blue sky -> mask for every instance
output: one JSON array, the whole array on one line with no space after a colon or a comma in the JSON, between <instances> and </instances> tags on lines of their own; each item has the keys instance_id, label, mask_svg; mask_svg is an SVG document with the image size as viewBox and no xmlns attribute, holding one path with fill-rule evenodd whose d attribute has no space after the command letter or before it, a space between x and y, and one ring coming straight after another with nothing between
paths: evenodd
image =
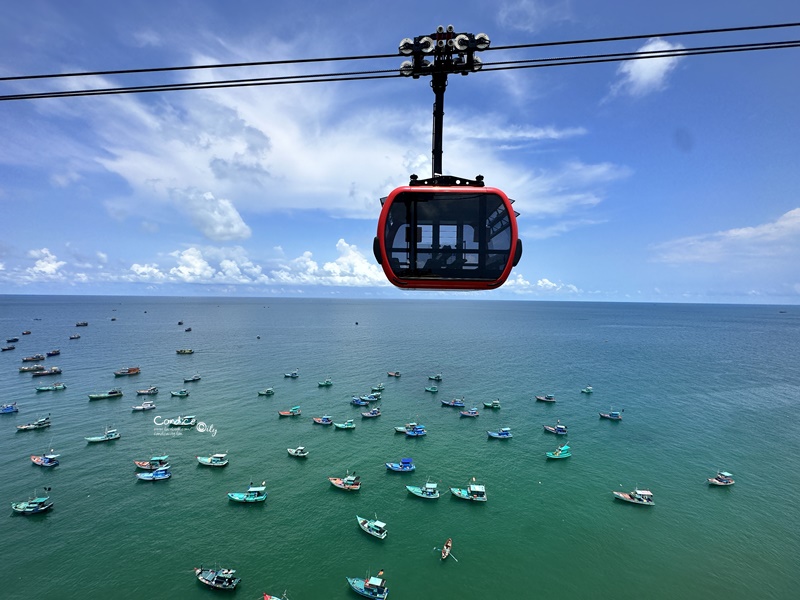
<instances>
[{"instance_id":1,"label":"blue sky","mask_svg":"<svg viewBox=\"0 0 800 600\"><path fill-rule=\"evenodd\" d=\"M0 294L304 295L308 296L433 297L431 292L400 292L386 282L371 252L382 197L415 173L429 177L432 94L427 80L396 79L111 96L0 102ZM538 69L488 71L450 79L445 104L444 171L469 178L479 173L516 200L524 255L505 286L493 292L456 294L458 298L683 302L800 303L800 110L800 49L781 50ZM288 5L257 1L65 2L28 0L0 19L0 76L395 53L402 38L432 33L439 24L490 36L493 46L799 21L796 2L745 3L676 1L664 4L578 0L523 0L423 2L307 2ZM382 61L104 78L93 81L0 82L0 94L91 86L127 85L315 72L400 68L401 56ZM574 54L800 39L800 27L766 32L639 40L584 47L483 53L484 62Z\"/></svg>"}]
</instances>

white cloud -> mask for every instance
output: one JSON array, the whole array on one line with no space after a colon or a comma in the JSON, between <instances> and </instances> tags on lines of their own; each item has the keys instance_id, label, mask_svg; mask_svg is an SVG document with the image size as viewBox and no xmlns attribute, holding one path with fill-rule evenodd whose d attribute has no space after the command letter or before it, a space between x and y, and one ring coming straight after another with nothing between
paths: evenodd
<instances>
[{"instance_id":1,"label":"white cloud","mask_svg":"<svg viewBox=\"0 0 800 600\"><path fill-rule=\"evenodd\" d=\"M553 282L546 278L542 278L533 283L528 280L520 273L514 273L503 286L518 295L531 295L540 297L563 296L569 296L573 297L582 293L580 289L573 284L567 284L560 282Z\"/></svg>"},{"instance_id":2,"label":"white cloud","mask_svg":"<svg viewBox=\"0 0 800 600\"><path fill-rule=\"evenodd\" d=\"M361 253L355 245L347 244L344 239L340 239L335 246L340 255L335 261L324 264L323 268L331 285L361 286L378 286L389 285L380 267Z\"/></svg>"},{"instance_id":3,"label":"white cloud","mask_svg":"<svg viewBox=\"0 0 800 600\"><path fill-rule=\"evenodd\" d=\"M50 252L48 248L28 251L28 257L36 259L33 266L26 269L27 279L31 281L62 279L63 275L59 270L67 263L58 259L54 254Z\"/></svg>"},{"instance_id":4,"label":"white cloud","mask_svg":"<svg viewBox=\"0 0 800 600\"><path fill-rule=\"evenodd\" d=\"M211 192L202 193L194 189L187 190L173 190L173 196L181 208L187 215L195 226L207 237L213 241L228 241L245 239L249 238L252 232L232 203L226 199L218 199Z\"/></svg>"},{"instance_id":5,"label":"white cloud","mask_svg":"<svg viewBox=\"0 0 800 600\"><path fill-rule=\"evenodd\" d=\"M617 70L618 80L612 84L611 95L624 94L636 97L640 97L665 88L668 75L677 67L680 57L667 57L663 58L646 58L622 62ZM672 44L659 38L651 38L637 51L641 53L680 50L684 48L681 44Z\"/></svg>"},{"instance_id":6,"label":"white cloud","mask_svg":"<svg viewBox=\"0 0 800 600\"><path fill-rule=\"evenodd\" d=\"M538 32L555 23L572 20L572 8L569 0L514 0L500 3L497 19L498 23L504 27L534 33Z\"/></svg>"},{"instance_id":7,"label":"white cloud","mask_svg":"<svg viewBox=\"0 0 800 600\"><path fill-rule=\"evenodd\" d=\"M539 240L549 239L580 228L601 224L606 222L605 220L591 219L570 219L556 222L545 226L531 225L526 227L520 231L520 235L526 239Z\"/></svg>"},{"instance_id":8,"label":"white cloud","mask_svg":"<svg viewBox=\"0 0 800 600\"><path fill-rule=\"evenodd\" d=\"M170 269L169 274L178 279L185 282L204 282L212 279L215 273L215 269L205 260L200 250L196 248L190 248L181 252L177 251L170 254L177 259L178 266Z\"/></svg>"},{"instance_id":9,"label":"white cloud","mask_svg":"<svg viewBox=\"0 0 800 600\"><path fill-rule=\"evenodd\" d=\"M751 262L761 259L789 258L795 260L800 260L800 208L796 208L782 215L775 221L751 227L738 228L709 234L685 237L652 246L656 261L673 264L690 263L720 263L732 260Z\"/></svg>"},{"instance_id":10,"label":"white cloud","mask_svg":"<svg viewBox=\"0 0 800 600\"><path fill-rule=\"evenodd\" d=\"M160 271L157 264L146 264L142 265L135 263L130 267L130 271L136 276L128 279L133 280L164 281L167 277L164 273Z\"/></svg>"}]
</instances>

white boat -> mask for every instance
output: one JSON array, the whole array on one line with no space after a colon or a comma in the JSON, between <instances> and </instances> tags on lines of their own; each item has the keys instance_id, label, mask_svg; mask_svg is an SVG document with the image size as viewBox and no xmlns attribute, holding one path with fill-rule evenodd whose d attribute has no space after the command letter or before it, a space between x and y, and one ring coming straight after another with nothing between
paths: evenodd
<instances>
[{"instance_id":1,"label":"white boat","mask_svg":"<svg viewBox=\"0 0 800 600\"><path fill-rule=\"evenodd\" d=\"M308 456L309 452L303 447L302 446L295 448L288 448L287 451L291 456L304 458Z\"/></svg>"},{"instance_id":2,"label":"white boat","mask_svg":"<svg viewBox=\"0 0 800 600\"><path fill-rule=\"evenodd\" d=\"M485 486L476 483L474 477L472 480L466 488L450 488L451 493L458 498L475 501L487 501Z\"/></svg>"},{"instance_id":3,"label":"white boat","mask_svg":"<svg viewBox=\"0 0 800 600\"><path fill-rule=\"evenodd\" d=\"M384 539L388 533L386 529L386 523L383 522L376 519L368 519L357 516L358 523L362 530L371 535L380 539Z\"/></svg>"},{"instance_id":4,"label":"white boat","mask_svg":"<svg viewBox=\"0 0 800 600\"><path fill-rule=\"evenodd\" d=\"M223 467L228 465L229 461L226 453L218 453L208 456L196 456L196 458L201 465L213 467Z\"/></svg>"},{"instance_id":5,"label":"white boat","mask_svg":"<svg viewBox=\"0 0 800 600\"><path fill-rule=\"evenodd\" d=\"M145 389L137 390L137 395L155 395L159 393L158 387L154 386L151 386Z\"/></svg>"},{"instance_id":6,"label":"white boat","mask_svg":"<svg viewBox=\"0 0 800 600\"><path fill-rule=\"evenodd\" d=\"M708 483L712 485L721 486L729 486L734 484L733 475L730 473L723 471L718 471L716 475L712 478L708 478Z\"/></svg>"},{"instance_id":7,"label":"white boat","mask_svg":"<svg viewBox=\"0 0 800 600\"><path fill-rule=\"evenodd\" d=\"M85 437L85 440L90 443L95 443L111 441L119 439L121 436L119 432L115 429L106 428L104 434L100 436Z\"/></svg>"},{"instance_id":8,"label":"white boat","mask_svg":"<svg viewBox=\"0 0 800 600\"><path fill-rule=\"evenodd\" d=\"M631 503L650 506L654 505L652 491L641 489L635 489L630 492L622 492L614 491L612 492L616 499Z\"/></svg>"},{"instance_id":9,"label":"white boat","mask_svg":"<svg viewBox=\"0 0 800 600\"><path fill-rule=\"evenodd\" d=\"M144 411L153 409L157 408L153 401L146 400L148 401L143 401L141 405L132 406L132 411Z\"/></svg>"}]
</instances>

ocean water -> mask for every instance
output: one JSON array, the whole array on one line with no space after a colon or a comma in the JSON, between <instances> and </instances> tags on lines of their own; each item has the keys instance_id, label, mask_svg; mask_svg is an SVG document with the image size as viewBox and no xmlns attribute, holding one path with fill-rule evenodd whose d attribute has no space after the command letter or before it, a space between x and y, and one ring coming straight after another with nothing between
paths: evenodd
<instances>
[{"instance_id":1,"label":"ocean water","mask_svg":"<svg viewBox=\"0 0 800 600\"><path fill-rule=\"evenodd\" d=\"M18 402L20 413L0 416L0 500L8 509L0 519L0 553L5 565L2 598L210 598L218 594L194 580L193 566L235 567L243 580L236 593L239 598L260 598L263 592L299 599L356 598L344 578L383 570L393 598L684 598L794 598L800 586L800 422L800 307L499 302L0 296L0 341L19 335L16 350L0 353L0 403ZM67 391L36 393L34 387L56 381L18 373L22 357L56 348L62 352L43 364L62 366ZM136 481L133 461L169 453L174 477L158 484ZM382 417L363 420L348 399L383 382ZM51 486L52 512L27 518L12 514L9 504L26 498ZM238 505L225 495L264 480L270 495L264 505ZM473 478L487 486L487 503L457 500L446 491ZM176 434L155 425L153 419L194 414L206 427ZM611 490L652 489L656 505L648 509L613 500ZM326 479L349 470L362 476L362 491L350 494L333 488ZM372 539L359 529L355 515L379 518L389 524L386 540ZM156 411L132 413L136 389L159 386ZM404 486L436 480L443 496L430 502L410 495ZM231 462L224 470L199 467L194 456L227 451ZM465 419L439 401L460 397L481 411L478 419ZM354 432L312 425L312 415L356 420ZM54 470L36 467L28 457L53 447L62 461ZM428 437L414 440L392 431L411 420L427 425ZM83 437L101 434L106 425L121 430L120 441L88 445ZM18 433L14 426L50 413L52 428ZM705 483L719 469L731 471L738 483L728 489ZM410 456L418 466L415 473L392 473L383 465ZM549 462L543 454L568 440L573 457ZM122 386L123 398L89 402L87 394ZM566 440L542 431L559 420L570 428ZM488 440L486 430L511 427L512 440ZM437 550L451 536L455 560L440 561ZM302 444L311 452L305 461L290 457L285 449ZM276 412L300 404L303 417L281 420ZM433 373L444 375L437 395L423 391ZM139 376L115 379L113 371L130 366L142 367ZM598 418L599 411L624 410L621 423ZM554 393L554 405L534 401L534 395ZM168 391L188 387L189 399L172 398ZM501 410L483 409L482 402L500 398ZM274 386L275 396L258 397L257 390ZM202 381L185 385L182 378L201 373ZM335 384L327 389L316 385L328 376ZM176 355L178 348L193 348L193 355ZM590 397L579 391L588 384L596 390ZM299 379L283 377L298 368Z\"/></svg>"}]
</instances>

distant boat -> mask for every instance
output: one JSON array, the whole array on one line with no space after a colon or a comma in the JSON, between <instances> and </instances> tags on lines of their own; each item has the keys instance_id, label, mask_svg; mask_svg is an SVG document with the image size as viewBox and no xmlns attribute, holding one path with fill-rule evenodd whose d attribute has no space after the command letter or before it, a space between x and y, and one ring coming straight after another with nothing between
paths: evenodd
<instances>
[{"instance_id":1,"label":"distant boat","mask_svg":"<svg viewBox=\"0 0 800 600\"><path fill-rule=\"evenodd\" d=\"M4 404L0 407L0 414L9 414L18 412L18 407L16 402Z\"/></svg>"},{"instance_id":2,"label":"distant boat","mask_svg":"<svg viewBox=\"0 0 800 600\"><path fill-rule=\"evenodd\" d=\"M426 436L427 432L424 426L420 425L413 427L412 429L404 431L407 437L419 437Z\"/></svg>"},{"instance_id":3,"label":"distant boat","mask_svg":"<svg viewBox=\"0 0 800 600\"><path fill-rule=\"evenodd\" d=\"M292 417L301 415L301 410L299 406L295 406L288 409L290 410L278 411L279 417Z\"/></svg>"},{"instance_id":4,"label":"distant boat","mask_svg":"<svg viewBox=\"0 0 800 600\"><path fill-rule=\"evenodd\" d=\"M566 444L558 446L556 450L551 452L546 452L546 457L549 459L560 459L567 458L571 456L570 446Z\"/></svg>"},{"instance_id":5,"label":"distant boat","mask_svg":"<svg viewBox=\"0 0 800 600\"><path fill-rule=\"evenodd\" d=\"M172 397L188 397L190 393L189 392L189 391L185 389L180 389L182 390L172 391L170 392Z\"/></svg>"},{"instance_id":6,"label":"distant boat","mask_svg":"<svg viewBox=\"0 0 800 600\"><path fill-rule=\"evenodd\" d=\"M376 407L369 410L371 411L366 412L362 412L361 414L363 418L372 418L381 416L381 411L380 407Z\"/></svg>"},{"instance_id":7,"label":"distant boat","mask_svg":"<svg viewBox=\"0 0 800 600\"><path fill-rule=\"evenodd\" d=\"M487 431L489 438L500 439L509 439L513 437L510 428L505 427L495 431Z\"/></svg>"},{"instance_id":8,"label":"distant boat","mask_svg":"<svg viewBox=\"0 0 800 600\"><path fill-rule=\"evenodd\" d=\"M552 403L556 401L554 395L550 394L542 396L536 396L535 398L537 401L546 402Z\"/></svg>"},{"instance_id":9,"label":"distant boat","mask_svg":"<svg viewBox=\"0 0 800 600\"><path fill-rule=\"evenodd\" d=\"M119 388L113 388L108 391L100 393L93 393L88 395L89 399L92 400L106 399L115 398L123 396L123 391Z\"/></svg>"},{"instance_id":10,"label":"distant boat","mask_svg":"<svg viewBox=\"0 0 800 600\"><path fill-rule=\"evenodd\" d=\"M8 351L15 350L15 346L13 345L8 345L6 346L2 346L4 347L0 348L1 351Z\"/></svg>"},{"instance_id":11,"label":"distant boat","mask_svg":"<svg viewBox=\"0 0 800 600\"><path fill-rule=\"evenodd\" d=\"M88 326L88 322L82 321L76 323L76 327L84 327Z\"/></svg>"},{"instance_id":12,"label":"distant boat","mask_svg":"<svg viewBox=\"0 0 800 600\"><path fill-rule=\"evenodd\" d=\"M363 518L357 515L356 518L361 529L370 535L382 540L387 536L386 523L383 522L376 519L369 519Z\"/></svg>"},{"instance_id":13,"label":"distant boat","mask_svg":"<svg viewBox=\"0 0 800 600\"><path fill-rule=\"evenodd\" d=\"M39 363L34 365L26 365L19 368L19 373L23 373L32 372L30 373L44 371L45 367Z\"/></svg>"},{"instance_id":14,"label":"distant boat","mask_svg":"<svg viewBox=\"0 0 800 600\"><path fill-rule=\"evenodd\" d=\"M607 413L599 413L600 418L603 418L617 421L622 420L622 416L621 411L610 411Z\"/></svg>"},{"instance_id":15,"label":"distant boat","mask_svg":"<svg viewBox=\"0 0 800 600\"><path fill-rule=\"evenodd\" d=\"M39 429L46 428L51 426L50 415L40 418L35 421L31 423L16 426L17 431L23 431Z\"/></svg>"},{"instance_id":16,"label":"distant boat","mask_svg":"<svg viewBox=\"0 0 800 600\"><path fill-rule=\"evenodd\" d=\"M104 434L100 436L85 437L85 440L90 443L96 443L112 441L119 439L121 436L119 432L115 429L106 428Z\"/></svg>"},{"instance_id":17,"label":"distant boat","mask_svg":"<svg viewBox=\"0 0 800 600\"><path fill-rule=\"evenodd\" d=\"M425 387L425 391L427 392L436 393L438 392L438 387L436 386L428 386L430 387Z\"/></svg>"},{"instance_id":18,"label":"distant boat","mask_svg":"<svg viewBox=\"0 0 800 600\"><path fill-rule=\"evenodd\" d=\"M179 319L178 324L180 326L184 325L184 323L181 319L180 321Z\"/></svg>"},{"instance_id":19,"label":"distant boat","mask_svg":"<svg viewBox=\"0 0 800 600\"><path fill-rule=\"evenodd\" d=\"M360 397L353 396L350 403L356 406L368 406L370 402L370 400L364 399Z\"/></svg>"},{"instance_id":20,"label":"distant boat","mask_svg":"<svg viewBox=\"0 0 800 600\"><path fill-rule=\"evenodd\" d=\"M439 373L440 374L430 375L429 374L428 379L431 380L439 382L443 379L441 374Z\"/></svg>"},{"instance_id":21,"label":"distant boat","mask_svg":"<svg viewBox=\"0 0 800 600\"><path fill-rule=\"evenodd\" d=\"M48 386L40 386L36 388L36 392L54 391L58 391L65 390L67 386L61 382L57 382L53 384Z\"/></svg>"},{"instance_id":22,"label":"distant boat","mask_svg":"<svg viewBox=\"0 0 800 600\"><path fill-rule=\"evenodd\" d=\"M729 486L734 484L733 475L730 473L723 471L718 471L716 475L712 478L708 478L708 483L712 485L719 486Z\"/></svg>"},{"instance_id":23,"label":"distant boat","mask_svg":"<svg viewBox=\"0 0 800 600\"><path fill-rule=\"evenodd\" d=\"M62 373L62 368L54 366L47 369L34 371L32 374L32 377L50 376L54 375L58 375Z\"/></svg>"},{"instance_id":24,"label":"distant boat","mask_svg":"<svg viewBox=\"0 0 800 600\"><path fill-rule=\"evenodd\" d=\"M192 330L192 328L190 327L188 327L183 331L187 332L191 332Z\"/></svg>"},{"instance_id":25,"label":"distant boat","mask_svg":"<svg viewBox=\"0 0 800 600\"><path fill-rule=\"evenodd\" d=\"M152 457L147 461L139 461L133 460L137 468L149 471L154 471L160 469L168 469L170 466L168 462L168 455L161 456L156 456Z\"/></svg>"},{"instance_id":26,"label":"distant boat","mask_svg":"<svg viewBox=\"0 0 800 600\"><path fill-rule=\"evenodd\" d=\"M14 343L19 342L19 338L17 337L11 337L6 339L6 343Z\"/></svg>"},{"instance_id":27,"label":"distant boat","mask_svg":"<svg viewBox=\"0 0 800 600\"><path fill-rule=\"evenodd\" d=\"M129 376L136 375L140 374L141 370L139 367L127 367L129 368L122 369L114 372L115 377Z\"/></svg>"},{"instance_id":28,"label":"distant boat","mask_svg":"<svg viewBox=\"0 0 800 600\"><path fill-rule=\"evenodd\" d=\"M196 456L197 461L201 465L212 467L223 467L228 465L229 461L226 453L218 453L208 456Z\"/></svg>"},{"instance_id":29,"label":"distant boat","mask_svg":"<svg viewBox=\"0 0 800 600\"><path fill-rule=\"evenodd\" d=\"M441 404L444 406L453 407L459 407L461 408L465 407L465 403L464 403L463 399L453 399L449 401L441 400Z\"/></svg>"},{"instance_id":30,"label":"distant boat","mask_svg":"<svg viewBox=\"0 0 800 600\"><path fill-rule=\"evenodd\" d=\"M448 538L442 548L441 553L441 559L444 560L449 557L451 552L452 546L452 538Z\"/></svg>"},{"instance_id":31,"label":"distant boat","mask_svg":"<svg viewBox=\"0 0 800 600\"><path fill-rule=\"evenodd\" d=\"M401 375L402 374L398 371L390 371L386 373L388 374L387 375L391 377L398 377L398 379Z\"/></svg>"},{"instance_id":32,"label":"distant boat","mask_svg":"<svg viewBox=\"0 0 800 600\"><path fill-rule=\"evenodd\" d=\"M136 477L140 480L145 481L161 481L169 479L172 475L169 468L159 468L152 471L148 471L140 473L136 473Z\"/></svg>"},{"instance_id":33,"label":"distant boat","mask_svg":"<svg viewBox=\"0 0 800 600\"><path fill-rule=\"evenodd\" d=\"M30 335L31 333L31 331L30 330L26 330L22 332L22 335Z\"/></svg>"},{"instance_id":34,"label":"distant boat","mask_svg":"<svg viewBox=\"0 0 800 600\"><path fill-rule=\"evenodd\" d=\"M435 499L439 498L439 493L437 484L432 482L430 480L423 486L415 486L407 485L406 487L409 492L421 498L430 499Z\"/></svg>"},{"instance_id":35,"label":"distant boat","mask_svg":"<svg viewBox=\"0 0 800 600\"><path fill-rule=\"evenodd\" d=\"M229 499L236 502L245 503L249 503L264 502L266 499L268 494L265 487L266 483L265 481L259 486L253 486L252 481L247 491L243 492L233 492L227 494Z\"/></svg>"},{"instance_id":36,"label":"distant boat","mask_svg":"<svg viewBox=\"0 0 800 600\"><path fill-rule=\"evenodd\" d=\"M175 419L169 420L169 427L176 427L189 428L193 427L197 424L197 420L194 415L182 416L184 417L179 416Z\"/></svg>"},{"instance_id":37,"label":"distant boat","mask_svg":"<svg viewBox=\"0 0 800 600\"><path fill-rule=\"evenodd\" d=\"M287 450L289 455L300 458L304 458L308 457L309 452L302 446L295 448L288 448Z\"/></svg>"},{"instance_id":38,"label":"distant boat","mask_svg":"<svg viewBox=\"0 0 800 600\"><path fill-rule=\"evenodd\" d=\"M49 357L56 356L60 355L60 350L56 349L46 352L46 356Z\"/></svg>"},{"instance_id":39,"label":"distant boat","mask_svg":"<svg viewBox=\"0 0 800 600\"><path fill-rule=\"evenodd\" d=\"M318 382L318 387L328 387L333 385L331 378L327 378L323 381Z\"/></svg>"},{"instance_id":40,"label":"distant boat","mask_svg":"<svg viewBox=\"0 0 800 600\"><path fill-rule=\"evenodd\" d=\"M356 426L353 420L354 419L349 419L342 423L338 423L334 422L333 424L335 428L340 429L355 429Z\"/></svg>"},{"instance_id":41,"label":"distant boat","mask_svg":"<svg viewBox=\"0 0 800 600\"><path fill-rule=\"evenodd\" d=\"M221 569L217 570L211 569L203 569L202 566L194 569L197 579L202 583L212 588L226 590L234 590L241 580L241 578L235 576L235 569Z\"/></svg>"},{"instance_id":42,"label":"distant boat","mask_svg":"<svg viewBox=\"0 0 800 600\"><path fill-rule=\"evenodd\" d=\"M31 461L35 464L44 467L54 467L60 464L58 460L59 454L55 454L51 448L50 453L46 453L41 455L31 455Z\"/></svg>"},{"instance_id":43,"label":"distant boat","mask_svg":"<svg viewBox=\"0 0 800 600\"><path fill-rule=\"evenodd\" d=\"M69 338L71 340L75 340L80 339L81 336L78 334L72 334L74 335L70 335Z\"/></svg>"},{"instance_id":44,"label":"distant boat","mask_svg":"<svg viewBox=\"0 0 800 600\"><path fill-rule=\"evenodd\" d=\"M285 373L284 376L286 378L298 378L299 376L299 371L300 370L296 369L288 373Z\"/></svg>"},{"instance_id":45,"label":"distant boat","mask_svg":"<svg viewBox=\"0 0 800 600\"><path fill-rule=\"evenodd\" d=\"M398 472L410 472L415 470L416 468L411 458L402 458L399 463L385 463L386 468L393 471Z\"/></svg>"},{"instance_id":46,"label":"distant boat","mask_svg":"<svg viewBox=\"0 0 800 600\"><path fill-rule=\"evenodd\" d=\"M333 421L331 416L327 415L324 415L320 417L313 417L312 420L314 424L323 425L333 425Z\"/></svg>"},{"instance_id":47,"label":"distant boat","mask_svg":"<svg viewBox=\"0 0 800 600\"><path fill-rule=\"evenodd\" d=\"M581 393L588 394L594 393L593 392L593 390L592 386L586 386L585 388L581 389Z\"/></svg>"},{"instance_id":48,"label":"distant boat","mask_svg":"<svg viewBox=\"0 0 800 600\"><path fill-rule=\"evenodd\" d=\"M479 416L479 412L477 408L475 407L465 411L459 411L460 416L463 417L467 417L474 418Z\"/></svg>"},{"instance_id":49,"label":"distant boat","mask_svg":"<svg viewBox=\"0 0 800 600\"><path fill-rule=\"evenodd\" d=\"M558 420L556 426L543 425L544 430L547 432L559 435L567 435L567 426L561 424Z\"/></svg>"},{"instance_id":50,"label":"distant boat","mask_svg":"<svg viewBox=\"0 0 800 600\"><path fill-rule=\"evenodd\" d=\"M258 392L259 397L260 396L269 396L274 395L275 392L273 388L270 387L265 389Z\"/></svg>"},{"instance_id":51,"label":"distant boat","mask_svg":"<svg viewBox=\"0 0 800 600\"><path fill-rule=\"evenodd\" d=\"M349 470L347 474L344 478L330 477L328 478L331 484L336 487L348 491L356 491L360 489L362 483L359 476L354 473L350 475Z\"/></svg>"},{"instance_id":52,"label":"distant boat","mask_svg":"<svg viewBox=\"0 0 800 600\"><path fill-rule=\"evenodd\" d=\"M158 394L159 390L157 386L151 386L145 389L141 389L136 391L137 395L154 395Z\"/></svg>"},{"instance_id":53,"label":"distant boat","mask_svg":"<svg viewBox=\"0 0 800 600\"><path fill-rule=\"evenodd\" d=\"M147 400L141 403L140 405L132 406L132 411L144 411L151 410L157 408L153 401Z\"/></svg>"},{"instance_id":54,"label":"distant boat","mask_svg":"<svg viewBox=\"0 0 800 600\"><path fill-rule=\"evenodd\" d=\"M614 498L627 502L635 504L651 506L654 505L652 492L648 490L636 489L630 492L623 492L613 491Z\"/></svg>"},{"instance_id":55,"label":"distant boat","mask_svg":"<svg viewBox=\"0 0 800 600\"><path fill-rule=\"evenodd\" d=\"M385 388L384 383L380 383L376 385L371 387L371 392L379 392L383 391Z\"/></svg>"},{"instance_id":56,"label":"distant boat","mask_svg":"<svg viewBox=\"0 0 800 600\"><path fill-rule=\"evenodd\" d=\"M499 399L495 399L490 402L484 402L483 404L485 408L494 409L500 409L501 405Z\"/></svg>"},{"instance_id":57,"label":"distant boat","mask_svg":"<svg viewBox=\"0 0 800 600\"><path fill-rule=\"evenodd\" d=\"M474 501L486 501L487 499L486 493L484 485L477 484L474 477L473 478L466 488L450 488L451 493L458 498Z\"/></svg>"},{"instance_id":58,"label":"distant boat","mask_svg":"<svg viewBox=\"0 0 800 600\"><path fill-rule=\"evenodd\" d=\"M43 513L53 508L53 502L51 502L49 496L35 496L26 501L13 503L11 505L13 511L17 514L21 514L27 516ZM50 488L45 488L45 492L49 492Z\"/></svg>"},{"instance_id":59,"label":"distant boat","mask_svg":"<svg viewBox=\"0 0 800 600\"><path fill-rule=\"evenodd\" d=\"M38 362L44 360L46 358L44 354L35 354L30 356L24 357L22 358L22 362Z\"/></svg>"},{"instance_id":60,"label":"distant boat","mask_svg":"<svg viewBox=\"0 0 800 600\"><path fill-rule=\"evenodd\" d=\"M379 577L354 578L346 577L348 583L353 591L362 596L378 600L385 600L388 595L388 589L385 580Z\"/></svg>"},{"instance_id":61,"label":"distant boat","mask_svg":"<svg viewBox=\"0 0 800 600\"><path fill-rule=\"evenodd\" d=\"M398 426L394 427L395 432L398 433L404 433L407 431L417 427L419 425L415 422L410 422L412 423L407 423L403 426Z\"/></svg>"},{"instance_id":62,"label":"distant boat","mask_svg":"<svg viewBox=\"0 0 800 600\"><path fill-rule=\"evenodd\" d=\"M191 377L187 378L184 378L184 383L196 382L201 380L201 376L198 374L196 374Z\"/></svg>"},{"instance_id":63,"label":"distant boat","mask_svg":"<svg viewBox=\"0 0 800 600\"><path fill-rule=\"evenodd\" d=\"M180 349L176 350L176 353L180 355L187 355L192 354L194 353L193 349Z\"/></svg>"}]
</instances>

